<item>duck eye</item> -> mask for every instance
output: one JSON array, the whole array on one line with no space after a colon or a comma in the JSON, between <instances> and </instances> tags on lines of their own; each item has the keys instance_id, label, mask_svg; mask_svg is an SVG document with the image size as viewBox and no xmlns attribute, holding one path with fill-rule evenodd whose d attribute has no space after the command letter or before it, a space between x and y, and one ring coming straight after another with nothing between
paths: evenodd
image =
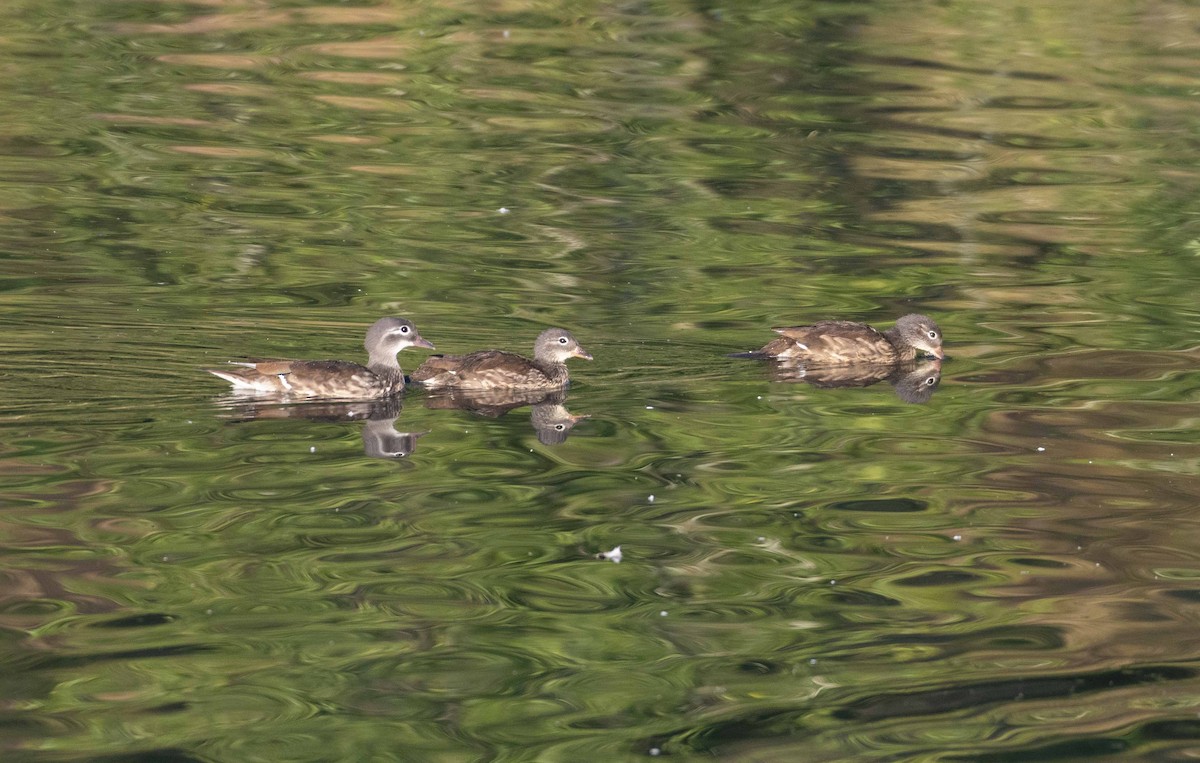
<instances>
[{"instance_id":1,"label":"duck eye","mask_svg":"<svg viewBox=\"0 0 1200 763\"><path fill-rule=\"evenodd\" d=\"M568 343L568 339L565 337L560 337L558 341L559 341L560 344L564 344L564 345Z\"/></svg>"},{"instance_id":2,"label":"duck eye","mask_svg":"<svg viewBox=\"0 0 1200 763\"><path fill-rule=\"evenodd\" d=\"M930 339L936 339L938 335L936 331L929 331L928 335Z\"/></svg>"},{"instance_id":3,"label":"duck eye","mask_svg":"<svg viewBox=\"0 0 1200 763\"><path fill-rule=\"evenodd\" d=\"M564 431L565 427L565 425L561 424L559 424L555 426L556 431Z\"/></svg>"},{"instance_id":4,"label":"duck eye","mask_svg":"<svg viewBox=\"0 0 1200 763\"><path fill-rule=\"evenodd\" d=\"M934 377L930 377L925 380L925 384L931 386L935 384L938 378Z\"/></svg>"},{"instance_id":5,"label":"duck eye","mask_svg":"<svg viewBox=\"0 0 1200 763\"><path fill-rule=\"evenodd\" d=\"M408 326L402 326L399 331L403 334L408 334L410 330Z\"/></svg>"}]
</instances>

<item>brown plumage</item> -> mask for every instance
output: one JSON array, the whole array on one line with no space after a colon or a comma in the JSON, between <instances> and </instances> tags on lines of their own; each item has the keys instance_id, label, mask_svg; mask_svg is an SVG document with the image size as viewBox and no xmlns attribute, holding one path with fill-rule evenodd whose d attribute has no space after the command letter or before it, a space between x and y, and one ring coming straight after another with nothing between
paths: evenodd
<instances>
[{"instance_id":1,"label":"brown plumage","mask_svg":"<svg viewBox=\"0 0 1200 763\"><path fill-rule=\"evenodd\" d=\"M230 361L232 365L242 367L235 370L211 369L207 371L231 383L235 393L264 395L292 398L369 399L389 396L404 390L404 376L396 356L403 349L414 346L433 349L433 345L420 336L415 326L405 318L385 317L374 323L368 330L364 344L369 356L368 366L337 360L306 361L290 360Z\"/></svg>"},{"instance_id":2,"label":"brown plumage","mask_svg":"<svg viewBox=\"0 0 1200 763\"><path fill-rule=\"evenodd\" d=\"M498 350L483 350L464 355L431 356L411 375L411 380L432 389L457 389L480 390L505 389L550 389L563 387L570 382L565 360L575 357L591 360L592 356L581 347L571 333L563 329L553 328L542 331L535 343L533 360L517 354Z\"/></svg>"},{"instance_id":3,"label":"brown plumage","mask_svg":"<svg viewBox=\"0 0 1200 763\"><path fill-rule=\"evenodd\" d=\"M833 366L866 363L891 364L913 360L920 353L928 353L939 359L944 357L941 330L931 318L917 314L908 314L899 319L893 328L881 332L863 323L844 321L824 321L808 326L778 328L772 329L781 336L754 352L745 354L746 357L768 358L817 366Z\"/></svg>"}]
</instances>

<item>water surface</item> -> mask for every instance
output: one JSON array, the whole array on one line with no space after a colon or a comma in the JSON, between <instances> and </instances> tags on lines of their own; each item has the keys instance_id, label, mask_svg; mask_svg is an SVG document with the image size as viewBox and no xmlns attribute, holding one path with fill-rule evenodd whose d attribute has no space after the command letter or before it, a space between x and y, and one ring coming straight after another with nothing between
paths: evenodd
<instances>
[{"instance_id":1,"label":"water surface","mask_svg":"<svg viewBox=\"0 0 1200 763\"><path fill-rule=\"evenodd\" d=\"M0 741L7 761L699 760L1178 760L1197 755L1198 466L1196 145L1197 11L1187 3L761 3L747 9L694 4L46 2L6 4L0 47L0 312L5 315L0 508ZM384 314L406 315L446 353L493 346L526 352L544 326L570 328L597 360L573 363L566 399L525 407L465 410L417 392L391 405L275 405L234 400L201 368L243 355L360 359L364 328ZM726 355L763 345L772 327L836 316L886 325L909 310L936 316L950 352L927 402L908 403L898 378L842 389Z\"/></svg>"}]
</instances>

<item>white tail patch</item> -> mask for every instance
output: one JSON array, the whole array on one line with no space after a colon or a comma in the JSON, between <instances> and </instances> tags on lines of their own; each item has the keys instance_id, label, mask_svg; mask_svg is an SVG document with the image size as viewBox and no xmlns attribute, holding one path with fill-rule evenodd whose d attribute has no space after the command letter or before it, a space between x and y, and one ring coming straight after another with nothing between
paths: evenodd
<instances>
[{"instance_id":1,"label":"white tail patch","mask_svg":"<svg viewBox=\"0 0 1200 763\"><path fill-rule=\"evenodd\" d=\"M279 388L274 382L274 377L259 377L255 379L247 379L234 372L225 372L212 369L206 369L210 373L230 383L235 391L274 392L278 392Z\"/></svg>"}]
</instances>

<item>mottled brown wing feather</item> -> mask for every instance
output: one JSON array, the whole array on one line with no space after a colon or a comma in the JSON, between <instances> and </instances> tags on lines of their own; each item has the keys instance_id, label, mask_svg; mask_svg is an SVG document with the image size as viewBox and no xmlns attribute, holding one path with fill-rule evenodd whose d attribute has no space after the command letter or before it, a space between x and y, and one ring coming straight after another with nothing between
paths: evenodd
<instances>
[{"instance_id":1,"label":"mottled brown wing feather","mask_svg":"<svg viewBox=\"0 0 1200 763\"><path fill-rule=\"evenodd\" d=\"M499 387L544 386L548 381L544 373L531 361L517 354L498 350L484 350L460 356L444 356L440 358L430 358L412 375L413 381L428 382L433 386L478 387Z\"/></svg>"},{"instance_id":2,"label":"mottled brown wing feather","mask_svg":"<svg viewBox=\"0 0 1200 763\"><path fill-rule=\"evenodd\" d=\"M864 362L889 363L896 359L895 349L882 333L869 326L863 324L845 321L824 321L810 326L785 327L773 329L784 338L774 340L762 349L763 353L794 360L805 360L815 364L833 365Z\"/></svg>"},{"instance_id":3,"label":"mottled brown wing feather","mask_svg":"<svg viewBox=\"0 0 1200 763\"><path fill-rule=\"evenodd\" d=\"M269 373L280 373L301 374L319 376L350 374L361 372L365 369L362 365L348 361L330 360L320 361L281 361L287 365L287 370L275 371ZM262 371L261 363L258 367Z\"/></svg>"},{"instance_id":4,"label":"mottled brown wing feather","mask_svg":"<svg viewBox=\"0 0 1200 763\"><path fill-rule=\"evenodd\" d=\"M411 374L411 379L415 382L422 382L434 377L452 370L457 370L461 363L464 356L458 355L431 355Z\"/></svg>"},{"instance_id":5,"label":"mottled brown wing feather","mask_svg":"<svg viewBox=\"0 0 1200 763\"><path fill-rule=\"evenodd\" d=\"M530 369L537 370L531 361L517 354L498 350L486 350L468 354L462 357L459 369L460 374L481 372L498 369L519 373Z\"/></svg>"},{"instance_id":6,"label":"mottled brown wing feather","mask_svg":"<svg viewBox=\"0 0 1200 763\"><path fill-rule=\"evenodd\" d=\"M261 374L269 375L286 374L290 373L292 365L295 361L287 360L253 360L246 363L251 366L248 371L255 371Z\"/></svg>"}]
</instances>

